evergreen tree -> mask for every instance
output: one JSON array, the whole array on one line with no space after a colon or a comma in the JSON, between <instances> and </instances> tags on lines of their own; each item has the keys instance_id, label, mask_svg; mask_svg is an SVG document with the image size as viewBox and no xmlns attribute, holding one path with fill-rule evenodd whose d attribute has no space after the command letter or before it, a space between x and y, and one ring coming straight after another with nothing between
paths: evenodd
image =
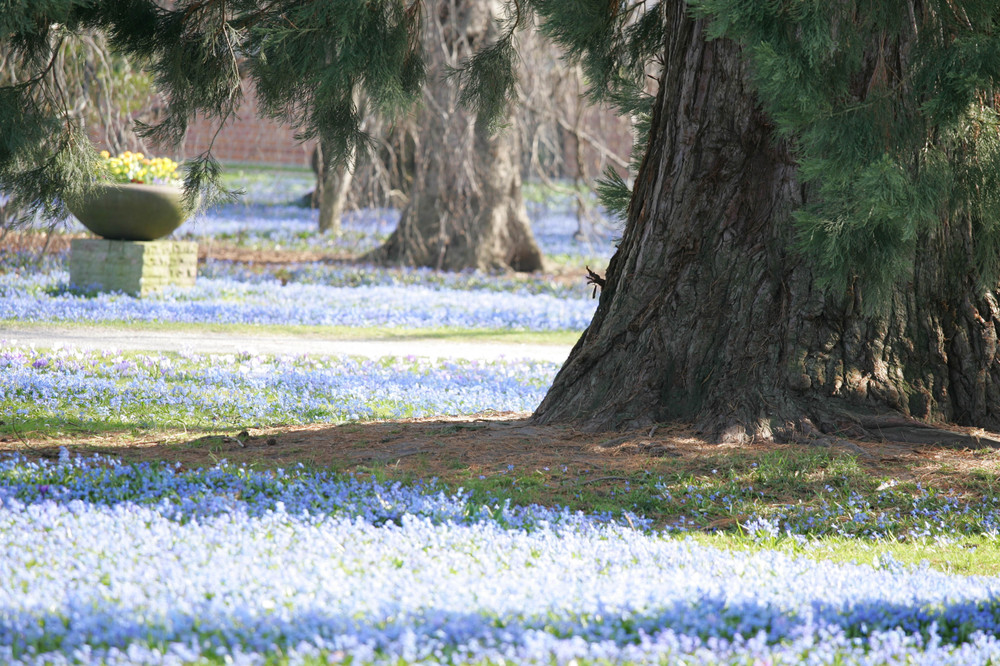
<instances>
[{"instance_id":1,"label":"evergreen tree","mask_svg":"<svg viewBox=\"0 0 1000 666\"><path fill-rule=\"evenodd\" d=\"M59 55L83 28L104 29L117 49L152 69L170 107L165 120L140 132L160 145L182 142L189 119L198 111L222 123L237 112L241 98L241 72L247 72L265 114L292 122L302 139L317 139L323 154L318 187L321 231L336 231L351 180L350 166L370 141L362 126L368 104L381 114L393 114L415 102L424 79L423 34L431 35L436 76L424 99L434 103L453 94L444 77L492 28L490 0L438 0L428 3L397 0L330 2L321 1L179 0L161 7L151 0L101 0L56 2L16 8L4 19L11 28L3 33L20 58L22 71L39 73L31 85L5 88L11 109L40 94L44 105L28 117L6 116L5 130L25 136L25 143L0 158L0 178L21 200L38 202L50 216L59 216L61 202L80 196L95 168L80 124L62 112L71 102L57 80ZM482 123L474 134L460 135L462 126L475 127L475 113L460 110L453 101L448 108L425 109L420 129L427 159L420 161L411 202L404 211L399 229L378 257L390 262L455 269L512 267L529 271L542 268L541 254L535 244L521 197L515 142L505 135L490 136ZM208 152L197 159L188 173L190 202L202 185L211 186L220 169ZM31 120L62 124L56 133L40 128L32 135Z\"/></svg>"},{"instance_id":2,"label":"evergreen tree","mask_svg":"<svg viewBox=\"0 0 1000 666\"><path fill-rule=\"evenodd\" d=\"M102 32L81 30L57 54L51 70L52 84L63 91L63 96L68 102L65 112L70 122L79 122L82 126L101 127L103 143L115 154L128 150L145 153L149 149L131 132L134 122L150 118L156 112L147 105L153 92L149 75L135 68L126 60L111 51ZM6 44L0 47L0 86L14 86L24 83L25 76L16 53ZM25 221L4 197L0 197L0 228L7 230Z\"/></svg>"},{"instance_id":3,"label":"evergreen tree","mask_svg":"<svg viewBox=\"0 0 1000 666\"><path fill-rule=\"evenodd\" d=\"M479 111L477 124L501 123L515 87L516 29L534 19L584 67L595 93L632 112L647 111L649 132L632 194L625 197L621 181L604 185L613 200L628 200L624 235L609 268L597 312L535 416L539 422L574 421L599 430L683 419L726 438L822 436L821 432L926 437L912 417L1000 429L997 281L1000 273L1000 129L996 80L1000 72L1000 5L993 0L847 0L665 0L658 2L511 0L499 33L463 69L464 98ZM224 118L235 106L233 52L249 54L253 74L270 112L290 115L307 134L319 134L345 156L362 139L352 95L359 87L378 109L388 110L414 97L421 79L419 4L399 0L338 2L215 0L180 1L168 12L145 0L51 1L36 7L23 2L0 16L0 37L13 43L44 84L46 63L59 36L82 25L104 27L127 54L148 58L171 102L172 116L152 133L175 138L192 111L207 109ZM0 91L0 177L48 201L87 178L78 140L38 85ZM661 67L655 99L641 95L650 62Z\"/></svg>"},{"instance_id":4,"label":"evergreen tree","mask_svg":"<svg viewBox=\"0 0 1000 666\"><path fill-rule=\"evenodd\" d=\"M574 420L600 430L680 419L726 439L820 437L840 433L933 441L962 436L929 431L924 424L937 420L1000 429L1000 366L997 362L1000 158L996 89L1000 66L1000 4L984 0L829 2L786 0L700 0L624 6L585 1L587 21L573 19L556 0L533 2L551 31L584 60L593 80L623 99L647 57L659 58L663 67L651 113L648 143L628 208L626 231L608 272L598 311L535 415L540 422Z\"/></svg>"}]
</instances>

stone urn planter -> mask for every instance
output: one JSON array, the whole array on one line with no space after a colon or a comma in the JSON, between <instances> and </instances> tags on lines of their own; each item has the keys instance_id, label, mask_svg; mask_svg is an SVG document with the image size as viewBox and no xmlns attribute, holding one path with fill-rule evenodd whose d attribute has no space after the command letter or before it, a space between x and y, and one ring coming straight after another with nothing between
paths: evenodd
<instances>
[{"instance_id":1,"label":"stone urn planter","mask_svg":"<svg viewBox=\"0 0 1000 666\"><path fill-rule=\"evenodd\" d=\"M108 183L97 185L89 196L68 205L69 210L90 232L109 240L150 241L170 235L189 215L183 204L183 190L177 187L162 185L131 183L127 184Z\"/></svg>"},{"instance_id":2,"label":"stone urn planter","mask_svg":"<svg viewBox=\"0 0 1000 666\"><path fill-rule=\"evenodd\" d=\"M171 286L194 286L197 270L197 244L193 242L160 240L177 229L190 213L183 204L183 189L173 186L136 183L104 183L96 186L88 196L66 204L70 211L89 230L102 238L96 239L72 239L70 250L70 283L84 290L118 291L140 297Z\"/></svg>"}]
</instances>

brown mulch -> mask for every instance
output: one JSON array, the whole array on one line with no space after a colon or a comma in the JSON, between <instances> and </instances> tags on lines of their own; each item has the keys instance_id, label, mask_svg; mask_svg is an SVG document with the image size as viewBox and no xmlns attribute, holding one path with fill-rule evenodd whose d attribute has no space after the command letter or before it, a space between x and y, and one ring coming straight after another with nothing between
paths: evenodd
<instances>
[{"instance_id":1,"label":"brown mulch","mask_svg":"<svg viewBox=\"0 0 1000 666\"><path fill-rule=\"evenodd\" d=\"M533 425L523 413L499 413L474 416L279 427L210 435L179 431L158 434L36 436L24 435L0 437L0 452L18 451L32 458L57 458L60 445L82 453L102 453L130 462L161 460L180 463L185 467L212 466L224 458L232 463L287 468L296 464L359 473L379 471L394 478L435 478L458 484L474 476L498 476L510 471L537 476L540 483L570 479L598 488L618 486L632 475L647 472L655 476L681 473L699 476L728 464L747 467L766 454L806 455L812 446L763 442L740 446L719 445L699 437L685 425L661 426L654 429L615 433L589 433L567 426ZM823 449L830 457L850 456L871 475L962 492L969 479L984 475L995 478L1000 470L1000 451L989 447L960 449L922 444L852 441L849 447L830 446Z\"/></svg>"},{"instance_id":2,"label":"brown mulch","mask_svg":"<svg viewBox=\"0 0 1000 666\"><path fill-rule=\"evenodd\" d=\"M214 241L199 243L199 261L204 262L207 258L244 263L275 264L279 265L323 261L328 262L351 261L354 257L321 251L308 251L277 249L250 249L227 243ZM34 232L10 232L1 240L4 249L37 253L43 252L67 252L73 239L92 238L89 234L74 234Z\"/></svg>"},{"instance_id":3,"label":"brown mulch","mask_svg":"<svg viewBox=\"0 0 1000 666\"><path fill-rule=\"evenodd\" d=\"M0 241L0 245L4 250L22 252L40 253L44 251L53 252L63 252L68 250L72 239L88 237L83 234L71 234L36 232L20 232L8 231Z\"/></svg>"}]
</instances>

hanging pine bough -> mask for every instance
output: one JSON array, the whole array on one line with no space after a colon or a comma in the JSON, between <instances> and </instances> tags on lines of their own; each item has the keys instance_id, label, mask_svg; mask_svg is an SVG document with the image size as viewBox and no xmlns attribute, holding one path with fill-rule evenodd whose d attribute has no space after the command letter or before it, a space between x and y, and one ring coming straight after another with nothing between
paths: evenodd
<instances>
[{"instance_id":1,"label":"hanging pine bough","mask_svg":"<svg viewBox=\"0 0 1000 666\"><path fill-rule=\"evenodd\" d=\"M794 215L803 248L819 262L818 271L830 284L846 290L855 276L864 276L864 288L881 304L902 280L912 279L915 246L923 231L940 231L948 223L965 218L975 239L974 270L983 287L993 287L998 276L1000 241L997 230L1000 130L994 100L996 77L1000 71L1000 40L996 2L857 3L850 13L831 3L750 3L707 0L696 3L697 13L710 19L709 37L734 39L745 47L763 107L776 124L779 135L790 139L800 168L799 179L815 189Z\"/></svg>"},{"instance_id":2,"label":"hanging pine bough","mask_svg":"<svg viewBox=\"0 0 1000 666\"><path fill-rule=\"evenodd\" d=\"M162 8L149 0L53 4L45 9L22 9L24 17L12 16L9 44L25 80L37 76L29 86L6 89L18 106L33 92L44 100L36 115L66 124L62 131L36 133L10 160L6 181L14 182L42 160L47 166L12 188L27 201L44 201L47 214L58 217L60 200L85 196L88 145L80 122L62 111L73 103L51 75L59 69L60 53L84 25L109 32L112 45L137 62L148 62L167 103L166 117L156 125L141 127L141 134L159 146L180 144L190 119L198 112L223 124L235 115L242 100L243 75L254 85L263 114L292 123L302 140L317 140L324 152L321 230L336 233L336 219L350 186L352 165L372 143L364 123L370 113L393 116L420 97L426 45L434 76L416 132L418 138L417 175L398 232L376 258L393 263L449 268L540 270L545 263L534 239L521 195L516 133L491 136L475 112L458 108L459 89L444 78L477 48L496 49L500 60L510 59L511 41L502 39L491 45L494 19L490 3L477 0L398 1L292 2L181 0ZM216 201L219 167L208 151L188 166L188 197L204 186L203 201ZM491 96L490 114L507 105L506 87Z\"/></svg>"},{"instance_id":3,"label":"hanging pine bough","mask_svg":"<svg viewBox=\"0 0 1000 666\"><path fill-rule=\"evenodd\" d=\"M609 202L628 200L626 229L606 275L597 312L536 414L538 422L573 422L595 429L613 429L681 419L723 439L882 436L968 441L974 440L924 425L940 421L1000 430L1000 366L996 363L998 306L994 292L1000 270L1000 168L995 80L1000 72L1000 6L992 0L821 2L817 0L703 0L660 2L516 0L493 41L469 60L463 72L464 99L480 108L476 123L488 127L500 120L515 87L516 30L534 20L580 62L596 94L647 120L649 131L630 199L617 181L602 185ZM1 38L37 75L29 85L0 89L0 179L45 202L82 180L86 155L56 92L43 92L60 37L82 26L104 28L128 55L149 58L171 112L150 136L178 139L195 110L226 119L239 102L237 56L255 81L267 112L287 118L346 157L364 138L352 94L360 88L374 108L388 112L415 98L422 79L421 2L208 0L180 1L167 11L146 0L81 3L68 0L3 13ZM649 66L659 66L656 97L643 96ZM188 179L212 172L208 159Z\"/></svg>"}]
</instances>

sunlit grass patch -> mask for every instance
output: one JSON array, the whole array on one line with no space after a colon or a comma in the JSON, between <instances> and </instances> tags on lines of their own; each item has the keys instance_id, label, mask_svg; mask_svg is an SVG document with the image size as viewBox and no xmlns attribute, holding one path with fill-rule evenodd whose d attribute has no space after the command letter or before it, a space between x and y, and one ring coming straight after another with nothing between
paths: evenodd
<instances>
[{"instance_id":1,"label":"sunlit grass patch","mask_svg":"<svg viewBox=\"0 0 1000 666\"><path fill-rule=\"evenodd\" d=\"M520 344L572 346L580 337L579 331L538 331L482 328L474 329L451 327L431 327L416 329L380 326L320 326L277 324L223 324L208 322L166 322L158 321L89 323L76 321L58 322L58 329L88 333L99 338L102 332L111 329L119 331L126 327L136 331L224 334L248 339L251 343L255 338L278 336L304 340L348 341L419 342L427 341L440 342L499 344L515 345ZM0 319L0 327L10 340L17 340L19 333L53 329L53 323L7 319Z\"/></svg>"},{"instance_id":2,"label":"sunlit grass patch","mask_svg":"<svg viewBox=\"0 0 1000 666\"><path fill-rule=\"evenodd\" d=\"M994 534L979 534L953 537L946 535L912 538L885 538L873 539L861 537L827 536L805 536L792 533L776 534L745 530L726 533L689 532L691 538L699 543L728 550L752 552L767 549L821 561L867 564L885 569L926 568L959 575L1000 576L1000 542Z\"/></svg>"}]
</instances>

